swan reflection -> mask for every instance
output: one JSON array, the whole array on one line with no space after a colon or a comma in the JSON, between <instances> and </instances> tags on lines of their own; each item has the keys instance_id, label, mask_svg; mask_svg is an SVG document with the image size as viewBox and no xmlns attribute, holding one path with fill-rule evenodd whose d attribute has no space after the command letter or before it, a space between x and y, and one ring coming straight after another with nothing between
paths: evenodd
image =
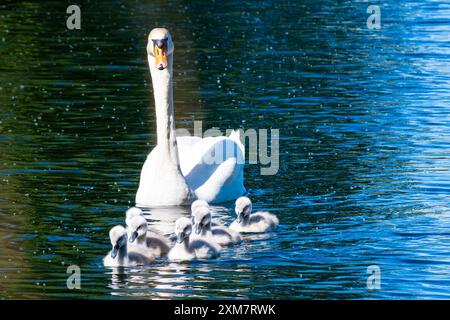
<instances>
[{"instance_id":1,"label":"swan reflection","mask_svg":"<svg viewBox=\"0 0 450 320\"><path fill-rule=\"evenodd\" d=\"M132 268L112 268L110 285L108 286L111 290L111 296L130 297L137 297L155 299L165 299L189 297L201 297L207 284L205 277L200 275L207 275L212 269L208 266L195 267L195 274L190 266L186 264L173 263L167 264L163 264L157 264L143 268L136 267ZM205 280L205 286L201 283Z\"/></svg>"}]
</instances>

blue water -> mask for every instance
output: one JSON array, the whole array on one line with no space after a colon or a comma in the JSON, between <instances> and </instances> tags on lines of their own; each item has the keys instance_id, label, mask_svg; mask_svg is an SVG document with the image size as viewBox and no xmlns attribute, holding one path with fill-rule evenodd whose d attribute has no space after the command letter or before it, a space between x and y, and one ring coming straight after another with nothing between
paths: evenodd
<instances>
[{"instance_id":1,"label":"blue water","mask_svg":"<svg viewBox=\"0 0 450 320\"><path fill-rule=\"evenodd\" d=\"M66 5L48 1L0 4L0 298L270 298L387 299L450 298L450 161L450 4L445 1L298 1L236 1L216 2L171 0L157 3L137 0L116 2L104 1L79 2L82 10L82 30L72 31L65 29ZM282 222L276 234L246 236L243 245L226 249L219 260L179 265L160 260L148 267L122 270L120 274L102 266L101 259L110 250L108 229L124 221L124 210L133 205L141 167L156 142L154 107L145 49L148 32L157 25L170 28L175 42L175 107L177 127L192 129L194 120L202 120L204 128L280 129L280 167L276 176L260 176L260 165L247 164L244 175L255 209L271 210ZM148 212L149 223L162 232L171 233L173 220L188 213L185 207ZM381 30L369 30L366 25L368 4L380 5L382 17ZM68 290L66 268L73 264L81 267L81 290ZM381 288L373 290L367 288L367 267L374 265L381 269ZM233 218L232 202L214 208L220 221L228 224Z\"/></svg>"}]
</instances>

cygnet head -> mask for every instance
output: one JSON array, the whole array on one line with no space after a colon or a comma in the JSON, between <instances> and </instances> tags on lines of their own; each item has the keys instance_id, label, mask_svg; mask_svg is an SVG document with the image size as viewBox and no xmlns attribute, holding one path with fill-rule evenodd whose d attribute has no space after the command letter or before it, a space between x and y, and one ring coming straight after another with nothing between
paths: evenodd
<instances>
[{"instance_id":1,"label":"cygnet head","mask_svg":"<svg viewBox=\"0 0 450 320\"><path fill-rule=\"evenodd\" d=\"M177 243L182 243L185 239L189 237L192 231L192 223L190 219L185 217L182 217L177 220L175 224L175 232L177 239Z\"/></svg>"},{"instance_id":2,"label":"cygnet head","mask_svg":"<svg viewBox=\"0 0 450 320\"><path fill-rule=\"evenodd\" d=\"M191 213L193 213L197 208L201 207L205 207L209 208L209 204L204 200L195 200L191 205Z\"/></svg>"},{"instance_id":3,"label":"cygnet head","mask_svg":"<svg viewBox=\"0 0 450 320\"><path fill-rule=\"evenodd\" d=\"M195 234L200 234L203 229L207 226L211 224L211 220L212 220L210 211L208 207L203 206L201 207L196 208L196 210L192 212L192 219L194 226Z\"/></svg>"},{"instance_id":4,"label":"cygnet head","mask_svg":"<svg viewBox=\"0 0 450 320\"><path fill-rule=\"evenodd\" d=\"M128 225L130 234L129 242L132 243L136 240L136 238L140 237L146 234L147 232L148 227L146 219L143 216L139 215L131 218Z\"/></svg>"},{"instance_id":5,"label":"cygnet head","mask_svg":"<svg viewBox=\"0 0 450 320\"><path fill-rule=\"evenodd\" d=\"M140 209L136 207L130 207L126 212L126 217L125 221L127 226L129 226L129 222L133 217L137 216L141 216L143 215L143 211Z\"/></svg>"},{"instance_id":6,"label":"cygnet head","mask_svg":"<svg viewBox=\"0 0 450 320\"><path fill-rule=\"evenodd\" d=\"M237 222L240 223L245 220L248 219L251 213L252 209L252 204L251 200L247 197L241 197L236 200L235 205L235 211L237 215Z\"/></svg>"},{"instance_id":7,"label":"cygnet head","mask_svg":"<svg viewBox=\"0 0 450 320\"><path fill-rule=\"evenodd\" d=\"M174 51L174 45L170 34L168 30L164 28L154 28L150 33L148 39L147 51L149 60L150 68L155 68L161 71L168 68L168 56L172 55Z\"/></svg>"},{"instance_id":8,"label":"cygnet head","mask_svg":"<svg viewBox=\"0 0 450 320\"><path fill-rule=\"evenodd\" d=\"M117 225L110 230L109 235L112 247L111 256L114 259L117 255L120 249L121 248L127 244L127 234L126 230L123 226L119 225Z\"/></svg>"}]
</instances>

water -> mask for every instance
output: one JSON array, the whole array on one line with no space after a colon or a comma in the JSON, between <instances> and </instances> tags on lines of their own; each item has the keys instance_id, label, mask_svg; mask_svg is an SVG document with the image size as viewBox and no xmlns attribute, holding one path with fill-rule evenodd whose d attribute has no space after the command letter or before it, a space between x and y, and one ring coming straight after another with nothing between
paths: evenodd
<instances>
[{"instance_id":1,"label":"water","mask_svg":"<svg viewBox=\"0 0 450 320\"><path fill-rule=\"evenodd\" d=\"M450 298L450 207L449 203L450 83L449 53L450 5L444 1L370 1L381 6L382 30L367 30L367 3L352 1L218 1L206 6L204 1L177 1L151 2L136 0L111 5L109 1L78 1L82 11L82 30L70 31L65 28L67 4L47 1L1 4L0 9L0 188L0 298L312 298L351 299ZM193 130L193 120L202 120L204 128L280 129L280 167L277 176L260 176L260 165L246 165L245 178L255 208L276 212L282 224L274 234L248 236L242 246L226 249L220 260L180 265L159 261L147 268L126 269L119 274L102 266L101 259L109 251L108 228L123 222L125 209L133 204L141 166L156 140L153 101L145 48L149 29L162 25L171 29L175 43L175 105L177 126ZM186 208L172 208L147 214L150 223L164 232L170 232L172 220L187 213ZM81 290L66 289L66 267L79 264L82 274ZM381 267L381 290L369 290L366 284L370 264ZM232 202L214 208L222 222L232 222Z\"/></svg>"}]
</instances>

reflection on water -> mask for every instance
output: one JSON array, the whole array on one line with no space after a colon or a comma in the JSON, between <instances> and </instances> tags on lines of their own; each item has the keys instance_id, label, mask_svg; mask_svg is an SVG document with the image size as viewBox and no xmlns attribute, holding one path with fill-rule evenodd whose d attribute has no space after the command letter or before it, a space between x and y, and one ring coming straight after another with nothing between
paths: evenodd
<instances>
[{"instance_id":1,"label":"reflection on water","mask_svg":"<svg viewBox=\"0 0 450 320\"><path fill-rule=\"evenodd\" d=\"M174 233L174 223L178 218L190 215L189 207L170 207L168 208L154 208L150 210L149 208L142 208L145 216L150 226L158 232L162 234L168 235Z\"/></svg>"},{"instance_id":2,"label":"reflection on water","mask_svg":"<svg viewBox=\"0 0 450 320\"><path fill-rule=\"evenodd\" d=\"M309 298L449 298L449 208L450 76L448 43L450 6L446 1L380 1L383 29L373 32L366 28L367 4L355 1L213 1L206 7L203 1L135 1L111 5L109 1L82 2L82 30L65 30L66 4L49 1L0 4L0 165L0 298ZM145 52L148 30L163 25L173 32L176 49L174 83L176 121L179 128L193 129L193 120L203 120L203 128L280 129L280 170L276 176L261 176L259 165L246 165L245 176L256 209L271 210L280 217L281 228L274 234L246 236L242 245L225 250L220 260L171 265L162 258L147 268L111 269L102 267L102 258L110 249L108 229L124 221L124 211L133 204L141 167L156 141L151 80L147 69ZM171 235L174 219L187 214L187 207L147 211L146 216L153 228ZM66 268L73 263L81 267L81 291L66 289ZM366 285L368 265L379 265L382 273L381 291L368 291ZM214 208L216 216L224 223L232 222L232 202Z\"/></svg>"},{"instance_id":3,"label":"reflection on water","mask_svg":"<svg viewBox=\"0 0 450 320\"><path fill-rule=\"evenodd\" d=\"M178 264L171 263L150 268L124 268L112 270L111 277L111 294L115 296L128 297L134 298L141 297L145 297L151 294L153 299L187 298L204 297L201 292L204 287L197 284L205 281L214 280L209 277L204 277L200 276L195 278L191 272L192 266L185 264ZM208 274L212 269L207 266L198 266L197 271L203 274Z\"/></svg>"}]
</instances>

